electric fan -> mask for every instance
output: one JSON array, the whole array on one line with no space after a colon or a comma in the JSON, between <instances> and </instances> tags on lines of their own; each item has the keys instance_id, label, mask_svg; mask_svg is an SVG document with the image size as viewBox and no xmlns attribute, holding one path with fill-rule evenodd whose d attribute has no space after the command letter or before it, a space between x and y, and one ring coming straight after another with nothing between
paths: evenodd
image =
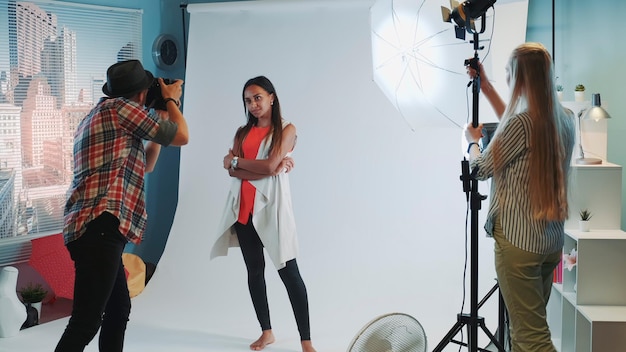
<instances>
[{"instance_id":1,"label":"electric fan","mask_svg":"<svg viewBox=\"0 0 626 352\"><path fill-rule=\"evenodd\" d=\"M403 313L390 313L375 318L363 327L351 342L348 352L426 352L427 348L427 341L424 330L420 323L415 318Z\"/></svg>"}]
</instances>

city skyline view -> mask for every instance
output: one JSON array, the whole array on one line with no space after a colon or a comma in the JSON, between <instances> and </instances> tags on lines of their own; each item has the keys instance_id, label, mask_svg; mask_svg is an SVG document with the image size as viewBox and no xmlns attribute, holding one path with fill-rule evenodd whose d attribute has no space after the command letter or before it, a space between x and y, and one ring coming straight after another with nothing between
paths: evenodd
<instances>
[{"instance_id":1,"label":"city skyline view","mask_svg":"<svg viewBox=\"0 0 626 352\"><path fill-rule=\"evenodd\" d=\"M0 64L0 238L43 232L59 232L63 225L63 209L66 193L72 179L73 167L73 138L76 127L103 94L101 89L106 79L106 70L113 62L141 57L141 10L116 9L87 5L41 1L0 0Z\"/></svg>"}]
</instances>

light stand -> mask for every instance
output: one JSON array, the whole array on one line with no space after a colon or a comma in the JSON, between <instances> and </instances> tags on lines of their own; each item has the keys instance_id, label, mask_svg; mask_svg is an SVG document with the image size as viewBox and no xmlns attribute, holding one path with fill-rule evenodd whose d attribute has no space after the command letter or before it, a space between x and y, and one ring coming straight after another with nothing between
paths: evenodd
<instances>
[{"instance_id":1,"label":"light stand","mask_svg":"<svg viewBox=\"0 0 626 352\"><path fill-rule=\"evenodd\" d=\"M481 208L481 203L486 197L478 193L478 182L475 178L474 172L470 173L469 161L465 159L461 162L462 172L460 178L463 183L463 189L466 194L466 198L470 201L471 219L470 272L470 314L461 313L457 314L457 321L439 344L435 348L433 352L442 351L445 346L451 342L468 347L468 351L489 351L478 347L478 328L480 327L500 352L505 352L502 342L504 338L504 304L501 296L499 302L499 340L490 332L485 325L483 317L478 316L478 310L499 287L497 283L479 303L478 300L478 213ZM473 97L472 126L478 127L478 108L480 88L480 70L478 64L478 50L483 49L479 45L479 34L485 31L483 17L481 32L473 31L474 58L465 62L478 72L471 82ZM468 331L468 344L464 343L453 338L467 325Z\"/></svg>"}]
</instances>

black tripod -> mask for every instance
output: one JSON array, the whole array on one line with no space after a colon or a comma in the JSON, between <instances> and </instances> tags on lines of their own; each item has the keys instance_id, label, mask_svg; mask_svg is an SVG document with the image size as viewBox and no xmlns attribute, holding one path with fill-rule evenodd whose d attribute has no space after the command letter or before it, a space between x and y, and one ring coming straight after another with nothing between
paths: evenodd
<instances>
[{"instance_id":1,"label":"black tripod","mask_svg":"<svg viewBox=\"0 0 626 352\"><path fill-rule=\"evenodd\" d=\"M457 321L439 344L435 348L433 352L440 352L447 344L451 342L468 347L469 352L488 351L478 347L478 328L480 327L500 352L506 351L503 346L504 336L503 322L505 314L503 302L501 296L499 302L499 340L490 332L485 325L483 317L478 316L478 310L499 287L497 283L479 303L478 300L478 213L481 208L481 203L486 197L478 193L478 182L475 178L474 172L470 173L469 168L469 161L464 158L462 162L462 172L461 179L466 196L470 203L471 216L470 273L470 314L461 313L457 315ZM469 65L476 70L477 74L470 84L472 84L473 100L472 123L474 127L478 126L478 107L480 87L480 71L478 63L478 50L482 49L479 45L478 32L473 32L473 40L475 53L474 58L465 61L465 65ZM466 324L468 329L468 343L453 339ZM484 31L484 26L480 33Z\"/></svg>"}]
</instances>

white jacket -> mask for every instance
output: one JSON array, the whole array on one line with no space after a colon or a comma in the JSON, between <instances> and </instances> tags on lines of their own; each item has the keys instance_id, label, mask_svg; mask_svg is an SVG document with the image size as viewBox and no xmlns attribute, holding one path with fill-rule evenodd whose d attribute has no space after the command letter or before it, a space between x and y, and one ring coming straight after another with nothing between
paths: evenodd
<instances>
[{"instance_id":1,"label":"white jacket","mask_svg":"<svg viewBox=\"0 0 626 352\"><path fill-rule=\"evenodd\" d=\"M296 258L298 251L298 246L295 222L292 206L288 174L283 172L276 176L269 176L259 180L249 181L256 189L252 221L257 232L272 261L277 269L285 267L287 261ZM242 181L237 178L233 178L227 198L215 241L211 250L210 259L227 255L229 247L239 247L234 225L238 218L240 207L241 187ZM265 159L269 157L270 136L261 143L256 159ZM283 122L283 128L289 123Z\"/></svg>"}]
</instances>

